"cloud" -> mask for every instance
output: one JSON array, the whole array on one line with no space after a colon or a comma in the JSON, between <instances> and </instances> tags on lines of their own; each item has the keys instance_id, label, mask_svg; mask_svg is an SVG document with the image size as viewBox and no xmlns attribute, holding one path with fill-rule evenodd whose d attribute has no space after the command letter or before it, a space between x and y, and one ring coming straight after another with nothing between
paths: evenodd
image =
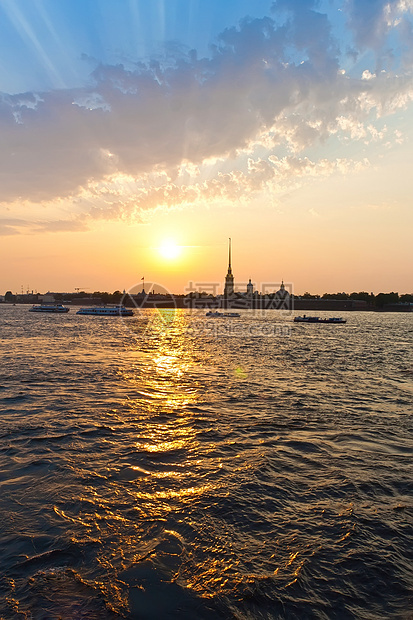
<instances>
[{"instance_id":1,"label":"cloud","mask_svg":"<svg viewBox=\"0 0 413 620\"><path fill-rule=\"evenodd\" d=\"M219 197L231 200L242 200L272 183L284 184L293 172L299 179L316 171L337 170L342 166L337 159L329 168L325 159L313 164L298 153L331 138L371 141L384 140L385 131L375 127L375 120L410 104L413 98L412 73L375 72L375 67L364 67L359 77L350 77L340 69L340 51L327 16L317 11L317 1L279 1L273 4L273 16L257 19L245 18L238 26L221 32L209 58L198 58L194 51L185 55L181 51L164 65L159 60L136 64L132 70L120 65L100 65L95 68L88 87L0 97L0 130L2 134L0 153L0 202L5 204L23 200L39 203L65 199L74 203L74 211L94 217L125 217L166 205L171 208ZM391 27L408 37L406 14L411 7L407 0L396 2L350 0L346 6L357 49L380 44ZM59 219L42 224L43 230L76 229L74 221ZM204 172L211 169L213 159L221 164L221 170L216 166L207 179ZM17 230L18 225L4 224L4 231ZM372 35L364 26L363 20L373 28ZM260 149L266 151L266 157L256 157ZM195 169L200 178L194 179Z\"/></svg>"},{"instance_id":2,"label":"cloud","mask_svg":"<svg viewBox=\"0 0 413 620\"><path fill-rule=\"evenodd\" d=\"M281 158L274 155L267 158L248 159L246 170L234 170L224 173L219 171L207 179L201 179L197 171L192 178L187 177L183 184L178 170L172 178L164 174L158 177L159 183L155 185L147 178L145 186L141 179L135 181L129 177L129 185L125 185L124 178L118 179L116 175L90 187L82 199L93 205L89 210L89 215L95 219L104 218L145 219L145 214L157 209L180 209L192 204L229 203L245 204L262 192L268 191L275 197L280 197L283 193L299 186L308 179L335 174L343 174L356 173L369 166L368 160L356 161L349 159L341 159L329 160L324 158L314 162L306 157L285 156Z\"/></svg>"},{"instance_id":3,"label":"cloud","mask_svg":"<svg viewBox=\"0 0 413 620\"><path fill-rule=\"evenodd\" d=\"M36 230L36 232L84 232L90 229L85 222L78 219L77 221L69 220L60 220L32 223Z\"/></svg>"},{"instance_id":4,"label":"cloud","mask_svg":"<svg viewBox=\"0 0 413 620\"><path fill-rule=\"evenodd\" d=\"M363 50L367 48L380 49L385 45L387 36L392 28L398 27L403 37L408 33L402 31L407 27L409 23L407 19L408 14L413 12L413 2L410 0L347 0L346 7L350 27L354 34L354 38L358 49Z\"/></svg>"},{"instance_id":5,"label":"cloud","mask_svg":"<svg viewBox=\"0 0 413 620\"><path fill-rule=\"evenodd\" d=\"M29 224L23 220L17 219L9 219L3 218L5 219L0 219L0 236L9 236L14 235L20 233L22 228L26 228Z\"/></svg>"},{"instance_id":6,"label":"cloud","mask_svg":"<svg viewBox=\"0 0 413 620\"><path fill-rule=\"evenodd\" d=\"M49 232L83 232L88 230L87 223L81 219L73 220L50 220L40 221L28 220L16 218L12 219L4 218L0 218L0 236L9 236L21 234L31 234Z\"/></svg>"}]
</instances>

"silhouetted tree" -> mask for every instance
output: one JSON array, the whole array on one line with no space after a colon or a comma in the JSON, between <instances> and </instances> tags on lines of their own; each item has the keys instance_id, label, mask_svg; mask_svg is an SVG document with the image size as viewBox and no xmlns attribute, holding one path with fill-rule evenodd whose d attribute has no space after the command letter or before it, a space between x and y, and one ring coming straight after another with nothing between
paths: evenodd
<instances>
[{"instance_id":1,"label":"silhouetted tree","mask_svg":"<svg viewBox=\"0 0 413 620\"><path fill-rule=\"evenodd\" d=\"M344 292L340 292L342 293L324 293L322 297L323 299L340 300L345 300L349 299L349 295Z\"/></svg>"},{"instance_id":2,"label":"silhouetted tree","mask_svg":"<svg viewBox=\"0 0 413 620\"><path fill-rule=\"evenodd\" d=\"M361 292L353 292L349 295L350 299L358 300L360 301L364 301L368 303L372 302L374 299L374 295L372 301L371 295L370 293L363 291Z\"/></svg>"},{"instance_id":3,"label":"silhouetted tree","mask_svg":"<svg viewBox=\"0 0 413 620\"><path fill-rule=\"evenodd\" d=\"M375 305L378 307L383 307L384 305L391 304L397 304L399 301L399 297L398 293L392 292L390 293L379 293L375 298Z\"/></svg>"},{"instance_id":4,"label":"silhouetted tree","mask_svg":"<svg viewBox=\"0 0 413 620\"><path fill-rule=\"evenodd\" d=\"M310 294L307 290L302 296L302 298L307 299L313 299L317 298L317 296Z\"/></svg>"}]
</instances>

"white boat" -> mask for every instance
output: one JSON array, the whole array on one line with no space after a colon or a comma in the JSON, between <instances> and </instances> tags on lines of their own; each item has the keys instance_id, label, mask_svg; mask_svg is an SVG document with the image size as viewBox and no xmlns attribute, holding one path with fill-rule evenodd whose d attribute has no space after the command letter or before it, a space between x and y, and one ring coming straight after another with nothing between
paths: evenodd
<instances>
[{"instance_id":1,"label":"white boat","mask_svg":"<svg viewBox=\"0 0 413 620\"><path fill-rule=\"evenodd\" d=\"M119 303L118 305L100 306L96 306L84 307L79 309L76 314L82 315L105 316L120 316L122 317L133 316L133 310L129 309Z\"/></svg>"},{"instance_id":2,"label":"white boat","mask_svg":"<svg viewBox=\"0 0 413 620\"><path fill-rule=\"evenodd\" d=\"M61 304L43 304L39 305L33 305L29 310L30 312L49 313L65 313L69 312L69 308L64 306Z\"/></svg>"},{"instance_id":3,"label":"white boat","mask_svg":"<svg viewBox=\"0 0 413 620\"><path fill-rule=\"evenodd\" d=\"M217 311L209 311L206 313L206 317L213 318L236 318L240 317L240 314L235 312L228 312L224 313Z\"/></svg>"}]
</instances>

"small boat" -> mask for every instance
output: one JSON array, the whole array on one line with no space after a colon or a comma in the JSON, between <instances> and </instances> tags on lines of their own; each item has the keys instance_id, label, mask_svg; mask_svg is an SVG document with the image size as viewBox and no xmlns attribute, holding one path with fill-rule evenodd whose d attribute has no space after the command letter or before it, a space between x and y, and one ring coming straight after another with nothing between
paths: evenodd
<instances>
[{"instance_id":1,"label":"small boat","mask_svg":"<svg viewBox=\"0 0 413 620\"><path fill-rule=\"evenodd\" d=\"M236 318L240 317L240 314L235 312L228 312L224 313L217 311L210 311L206 313L206 317L213 318Z\"/></svg>"},{"instance_id":2,"label":"small boat","mask_svg":"<svg viewBox=\"0 0 413 620\"><path fill-rule=\"evenodd\" d=\"M33 305L29 310L30 312L55 313L65 313L69 312L69 308L60 304L42 304L40 305Z\"/></svg>"},{"instance_id":3,"label":"small boat","mask_svg":"<svg viewBox=\"0 0 413 620\"><path fill-rule=\"evenodd\" d=\"M118 316L125 317L134 315L133 310L129 309L119 303L118 305L102 306L96 306L84 307L79 309L76 314L81 315L106 316Z\"/></svg>"},{"instance_id":4,"label":"small boat","mask_svg":"<svg viewBox=\"0 0 413 620\"><path fill-rule=\"evenodd\" d=\"M300 323L335 324L345 324L346 320L340 317L323 318L319 317L309 316L304 315L302 316L298 316L294 318L294 322Z\"/></svg>"}]
</instances>

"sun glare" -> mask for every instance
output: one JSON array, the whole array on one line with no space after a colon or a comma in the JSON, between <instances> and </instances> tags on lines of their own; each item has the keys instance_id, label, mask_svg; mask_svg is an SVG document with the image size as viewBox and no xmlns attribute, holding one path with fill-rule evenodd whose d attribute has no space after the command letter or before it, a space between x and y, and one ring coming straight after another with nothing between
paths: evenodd
<instances>
[{"instance_id":1,"label":"sun glare","mask_svg":"<svg viewBox=\"0 0 413 620\"><path fill-rule=\"evenodd\" d=\"M174 260L180 255L181 251L181 247L177 245L174 241L169 240L165 240L159 247L159 252L164 259L170 260Z\"/></svg>"}]
</instances>

